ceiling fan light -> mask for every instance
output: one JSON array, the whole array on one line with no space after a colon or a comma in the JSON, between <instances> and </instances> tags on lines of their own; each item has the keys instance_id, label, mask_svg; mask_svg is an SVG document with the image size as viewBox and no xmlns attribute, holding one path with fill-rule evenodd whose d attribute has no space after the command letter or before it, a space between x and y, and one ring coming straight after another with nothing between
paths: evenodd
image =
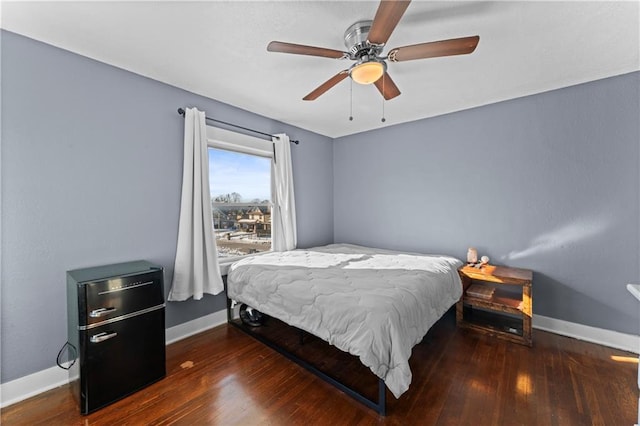
<instances>
[{"instance_id":1,"label":"ceiling fan light","mask_svg":"<svg viewBox=\"0 0 640 426\"><path fill-rule=\"evenodd\" d=\"M350 73L351 78L357 83L362 84L371 84L378 80L385 72L385 68L383 62L370 61L358 64L351 68Z\"/></svg>"}]
</instances>

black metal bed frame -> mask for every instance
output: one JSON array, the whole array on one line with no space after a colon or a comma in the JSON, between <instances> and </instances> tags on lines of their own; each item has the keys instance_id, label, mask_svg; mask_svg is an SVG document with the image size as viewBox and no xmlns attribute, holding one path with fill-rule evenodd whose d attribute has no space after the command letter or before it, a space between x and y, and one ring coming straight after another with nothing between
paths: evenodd
<instances>
[{"instance_id":1,"label":"black metal bed frame","mask_svg":"<svg viewBox=\"0 0 640 426\"><path fill-rule=\"evenodd\" d=\"M231 299L227 298L227 322L231 325L254 338L317 376L324 381L334 386L359 402L372 409L382 416L386 416L386 386L383 379L378 378L378 398L377 402L370 399L324 372L320 370L313 365L282 347L276 343L261 335L252 331L251 328L235 321L232 314L232 303Z\"/></svg>"}]
</instances>

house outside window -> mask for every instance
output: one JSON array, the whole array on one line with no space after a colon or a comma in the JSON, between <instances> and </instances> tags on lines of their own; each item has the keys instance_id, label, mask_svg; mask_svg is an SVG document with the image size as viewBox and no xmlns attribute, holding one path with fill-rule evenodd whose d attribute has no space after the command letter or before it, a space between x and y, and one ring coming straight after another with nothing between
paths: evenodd
<instances>
[{"instance_id":1,"label":"house outside window","mask_svg":"<svg viewBox=\"0 0 640 426\"><path fill-rule=\"evenodd\" d=\"M272 178L271 161L273 154L272 142L214 128L208 127L209 180L211 197L212 219L219 260L224 263L234 261L240 257L271 250L272 243L271 228L271 186Z\"/></svg>"}]
</instances>

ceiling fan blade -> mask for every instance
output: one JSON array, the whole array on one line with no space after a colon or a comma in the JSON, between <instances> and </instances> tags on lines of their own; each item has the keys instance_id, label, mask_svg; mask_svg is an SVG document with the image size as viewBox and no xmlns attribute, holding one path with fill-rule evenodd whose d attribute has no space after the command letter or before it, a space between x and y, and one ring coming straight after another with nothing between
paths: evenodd
<instances>
[{"instance_id":1,"label":"ceiling fan blade","mask_svg":"<svg viewBox=\"0 0 640 426\"><path fill-rule=\"evenodd\" d=\"M392 62L398 62L419 59L457 55L468 54L472 53L475 49L479 41L479 36L475 36L431 42L391 49L388 54L388 60Z\"/></svg>"},{"instance_id":2,"label":"ceiling fan blade","mask_svg":"<svg viewBox=\"0 0 640 426\"><path fill-rule=\"evenodd\" d=\"M339 59L347 57L349 56L346 52L330 49L311 46L301 45L290 43L276 41L272 41L267 45L267 50L271 52L279 52L284 53L306 55L324 57Z\"/></svg>"},{"instance_id":3,"label":"ceiling fan blade","mask_svg":"<svg viewBox=\"0 0 640 426\"><path fill-rule=\"evenodd\" d=\"M370 43L382 45L386 43L408 6L411 0L382 0L380 3L368 34L368 40Z\"/></svg>"},{"instance_id":4,"label":"ceiling fan blade","mask_svg":"<svg viewBox=\"0 0 640 426\"><path fill-rule=\"evenodd\" d=\"M383 96L385 100L389 100L394 98L401 94L400 91L391 78L388 73L386 73L374 83L375 85Z\"/></svg>"},{"instance_id":5,"label":"ceiling fan blade","mask_svg":"<svg viewBox=\"0 0 640 426\"><path fill-rule=\"evenodd\" d=\"M309 101L314 100L340 82L344 79L349 75L349 70L343 70L329 79L303 98L303 100Z\"/></svg>"}]
</instances>

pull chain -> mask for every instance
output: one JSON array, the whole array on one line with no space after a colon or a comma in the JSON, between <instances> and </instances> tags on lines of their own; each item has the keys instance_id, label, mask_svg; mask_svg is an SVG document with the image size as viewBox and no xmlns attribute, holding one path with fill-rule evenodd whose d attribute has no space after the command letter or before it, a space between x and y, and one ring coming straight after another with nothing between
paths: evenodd
<instances>
[{"instance_id":1,"label":"pull chain","mask_svg":"<svg viewBox=\"0 0 640 426\"><path fill-rule=\"evenodd\" d=\"M386 121L385 116L385 94L384 96L385 90L385 75L383 74L382 86L383 90L382 89L383 94L382 105L382 115L381 122L383 122L384 123Z\"/></svg>"},{"instance_id":2,"label":"pull chain","mask_svg":"<svg viewBox=\"0 0 640 426\"><path fill-rule=\"evenodd\" d=\"M350 79L350 112L349 121L353 121L352 109L353 103L353 81L354 80Z\"/></svg>"}]
</instances>

